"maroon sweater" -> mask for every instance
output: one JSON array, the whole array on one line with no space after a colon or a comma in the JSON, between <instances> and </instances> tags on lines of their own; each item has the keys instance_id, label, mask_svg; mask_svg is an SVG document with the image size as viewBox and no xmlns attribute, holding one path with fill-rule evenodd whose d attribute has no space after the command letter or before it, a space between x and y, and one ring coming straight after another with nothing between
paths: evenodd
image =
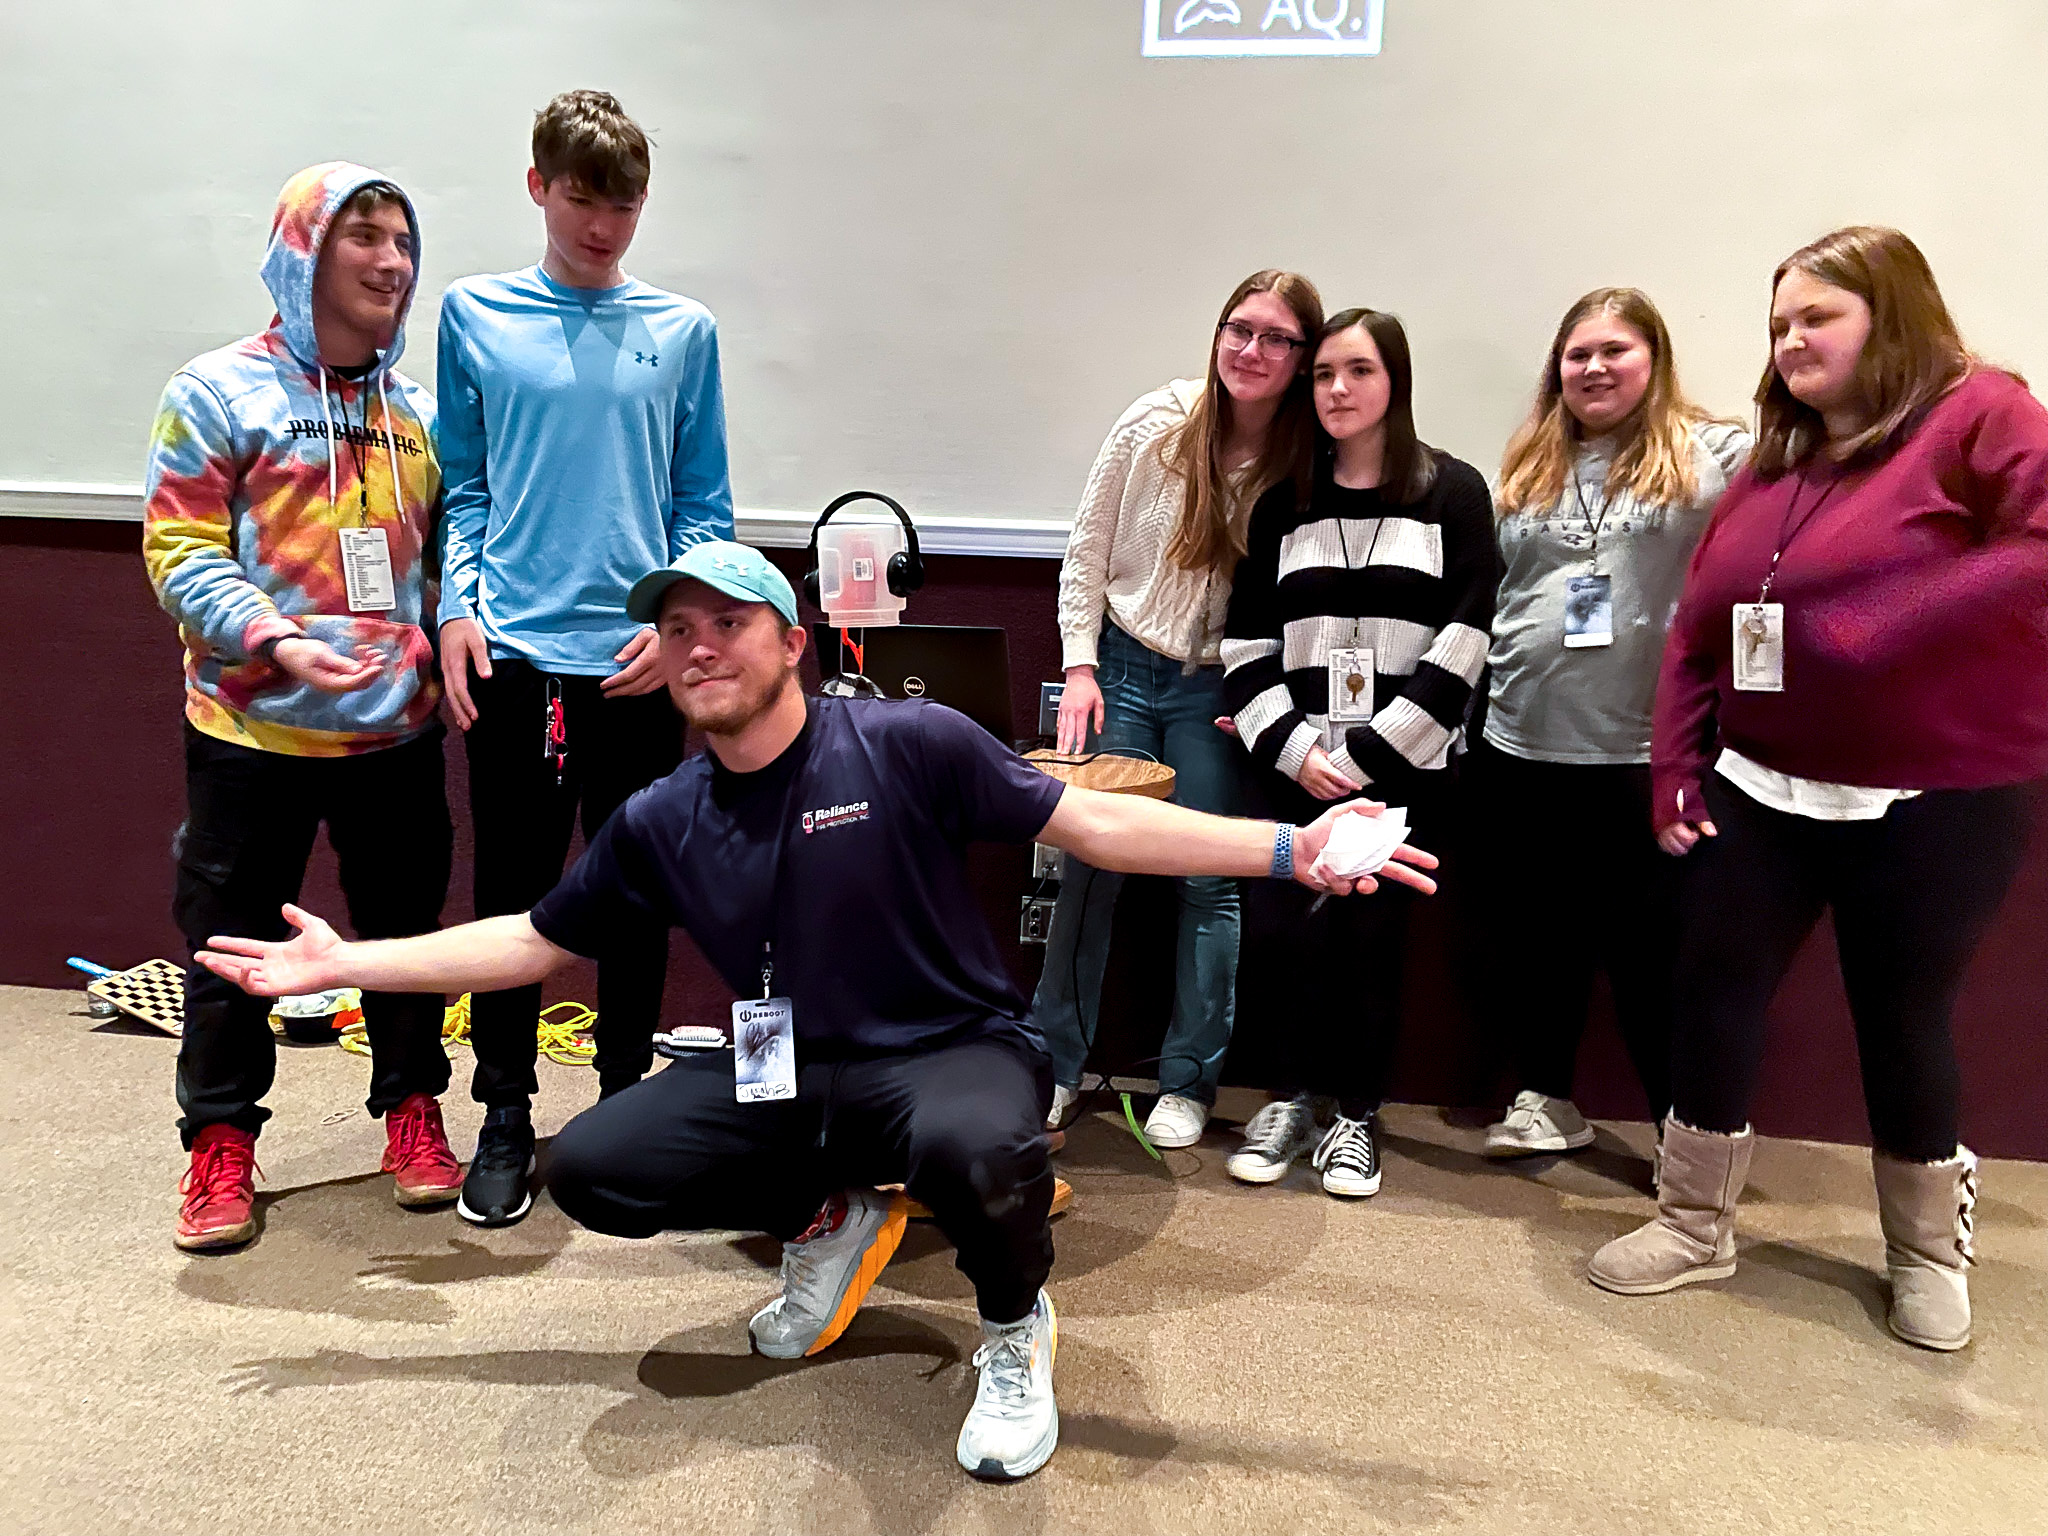
<instances>
[{"instance_id":1,"label":"maroon sweater","mask_svg":"<svg viewBox=\"0 0 2048 1536\"><path fill-rule=\"evenodd\" d=\"M1824 463L1768 481L1745 469L1724 494L1694 555L1662 662L1653 730L1654 821L1660 826L1705 814L1698 790L1720 743L1779 773L1886 789L1980 788L2048 775L2048 411L2011 375L1986 369L1968 377L1935 405L1888 458L1846 473ZM1735 692L1732 683L1732 607L1756 599L1796 495L1798 530L1785 545L1769 600L1784 603L1786 647L1783 693Z\"/></svg>"}]
</instances>

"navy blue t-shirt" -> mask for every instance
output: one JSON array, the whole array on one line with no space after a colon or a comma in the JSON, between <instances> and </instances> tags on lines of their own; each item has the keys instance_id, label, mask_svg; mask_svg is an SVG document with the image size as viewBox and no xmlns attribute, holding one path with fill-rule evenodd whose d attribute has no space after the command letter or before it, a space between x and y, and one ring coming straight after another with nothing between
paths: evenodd
<instances>
[{"instance_id":1,"label":"navy blue t-shirt","mask_svg":"<svg viewBox=\"0 0 2048 1536\"><path fill-rule=\"evenodd\" d=\"M732 773L706 751L626 801L569 873L530 913L537 932L561 948L592 957L619 928L653 919L685 929L737 995L759 997L761 960L774 905L775 992L792 1000L799 1051L813 1061L909 1052L995 1033L1043 1049L967 879L966 850L971 841L1031 841L1047 823L1063 790L962 715L933 702L813 698L802 734L771 764L753 773ZM783 847L779 897L772 901L779 844Z\"/></svg>"}]
</instances>

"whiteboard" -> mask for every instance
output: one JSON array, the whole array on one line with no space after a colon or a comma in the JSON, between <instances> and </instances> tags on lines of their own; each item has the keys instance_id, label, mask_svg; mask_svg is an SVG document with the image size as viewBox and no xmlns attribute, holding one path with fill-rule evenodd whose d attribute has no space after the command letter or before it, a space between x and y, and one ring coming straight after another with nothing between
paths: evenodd
<instances>
[{"instance_id":1,"label":"whiteboard","mask_svg":"<svg viewBox=\"0 0 2048 1536\"><path fill-rule=\"evenodd\" d=\"M386 170L411 191L423 219L423 284L404 366L431 385L437 294L452 276L531 263L541 231L522 184L532 112L559 89L610 88L656 138L654 190L628 270L706 302L720 318L736 496L742 507L807 513L852 485L891 490L921 516L1024 526L1070 515L1094 451L1123 405L1169 377L1200 374L1218 305L1241 275L1268 264L1307 271L1333 307L1367 303L1405 316L1417 356L1417 417L1423 436L1489 470L1526 405L1556 316L1590 286L1634 282L1666 309L1689 388L1716 409L1743 414L1764 361L1768 273L1787 251L1842 221L1896 222L1924 245L1974 345L2021 370L2048 370L2048 138L2042 124L2048 9L2033 0L1936 7L1904 0L1550 0L1387 0L1376 57L1145 58L1145 0L358 0L343 8L274 0L23 3L0 16L0 188L10 233L0 244L0 485L132 487L161 383L186 358L258 327L270 312L256 273L276 188L301 165L341 156Z\"/></svg>"}]
</instances>

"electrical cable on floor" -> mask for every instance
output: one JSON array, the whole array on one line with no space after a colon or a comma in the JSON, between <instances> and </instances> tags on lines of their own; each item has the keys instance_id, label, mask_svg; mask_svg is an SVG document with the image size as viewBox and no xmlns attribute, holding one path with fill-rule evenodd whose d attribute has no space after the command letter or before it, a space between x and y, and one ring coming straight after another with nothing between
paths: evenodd
<instances>
[{"instance_id":1,"label":"electrical cable on floor","mask_svg":"<svg viewBox=\"0 0 2048 1536\"><path fill-rule=\"evenodd\" d=\"M576 1001L563 1001L542 1010L537 1019L537 1042L539 1051L553 1061L566 1066L589 1066L595 1057L595 1044L588 1034L597 1017L595 1011ZM469 1043L471 1008L471 994L466 993L445 1010L442 1033L443 1046ZM360 1019L342 1028L337 1040L343 1050L360 1055L370 1055L366 1026Z\"/></svg>"}]
</instances>

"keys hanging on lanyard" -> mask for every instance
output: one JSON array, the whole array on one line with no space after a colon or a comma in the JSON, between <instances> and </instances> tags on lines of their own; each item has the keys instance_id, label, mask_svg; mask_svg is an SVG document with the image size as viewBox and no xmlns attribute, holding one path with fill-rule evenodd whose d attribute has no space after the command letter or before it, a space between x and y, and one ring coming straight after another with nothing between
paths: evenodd
<instances>
[{"instance_id":1,"label":"keys hanging on lanyard","mask_svg":"<svg viewBox=\"0 0 2048 1536\"><path fill-rule=\"evenodd\" d=\"M1771 559L1755 602L1732 604L1732 682L1735 690L1749 692L1784 692L1785 686L1786 645L1785 638L1786 612L1784 603L1769 601L1783 555L1800 532L1817 517L1843 479L1839 473L1823 489L1803 517L1798 516L1799 493L1806 485L1803 477L1794 484Z\"/></svg>"},{"instance_id":2,"label":"keys hanging on lanyard","mask_svg":"<svg viewBox=\"0 0 2048 1536\"><path fill-rule=\"evenodd\" d=\"M544 704L544 758L553 765L557 789L563 785L567 753L566 730L566 718L559 679L551 677L547 680Z\"/></svg>"}]
</instances>

